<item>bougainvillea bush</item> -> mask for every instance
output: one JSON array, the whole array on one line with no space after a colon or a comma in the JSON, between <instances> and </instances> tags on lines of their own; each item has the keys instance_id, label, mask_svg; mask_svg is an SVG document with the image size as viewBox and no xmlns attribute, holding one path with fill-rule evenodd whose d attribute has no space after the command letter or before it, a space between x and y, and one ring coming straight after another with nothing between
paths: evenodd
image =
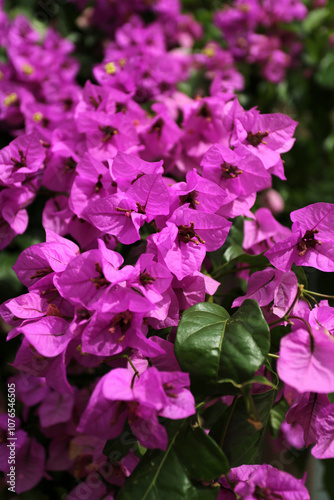
<instances>
[{"instance_id":1,"label":"bougainvillea bush","mask_svg":"<svg viewBox=\"0 0 334 500\"><path fill-rule=\"evenodd\" d=\"M238 0L213 14L218 29L214 40L205 40L205 28L175 0L101 2L76 1L61 8L75 13L77 37L65 38L57 30L54 21L61 6L54 4L30 17L6 10L0 0L0 127L8 141L0 151L0 246L5 257L13 249L21 249L10 274L17 291L0 306L0 311L9 344L16 346L13 359L7 359L9 376L0 409L2 490L4 498L89 500L134 499L309 500L303 457L309 452L317 459L334 459L334 310L328 296L310 289L306 278L313 272L334 273L334 204L320 200L292 210L288 226L277 219L285 206L282 197L273 187L274 180L286 181L285 160L294 144L297 121L284 113L245 106L237 91L248 92L238 59L261 65L263 77L276 83L297 65L302 42L289 24L307 18L308 12L303 2L287 0L274 7L271 2ZM95 63L78 76L83 50L82 39L92 31L99 33L91 47ZM299 464L293 471L284 469L287 454ZM286 44L295 47L287 56ZM15 434L15 454L10 448Z\"/></svg>"}]
</instances>

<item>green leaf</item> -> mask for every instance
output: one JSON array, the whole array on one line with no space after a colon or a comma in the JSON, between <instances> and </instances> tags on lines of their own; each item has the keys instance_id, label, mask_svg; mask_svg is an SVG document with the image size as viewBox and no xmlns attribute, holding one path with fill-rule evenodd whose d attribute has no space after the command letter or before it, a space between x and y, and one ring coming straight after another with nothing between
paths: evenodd
<instances>
[{"instance_id":1,"label":"green leaf","mask_svg":"<svg viewBox=\"0 0 334 500\"><path fill-rule=\"evenodd\" d=\"M149 326L148 328L148 332L147 337L149 338L152 336L157 336L163 339L167 340L168 336L171 332L172 328L171 327L167 327L159 330L154 329L153 327Z\"/></svg>"},{"instance_id":2,"label":"green leaf","mask_svg":"<svg viewBox=\"0 0 334 500\"><path fill-rule=\"evenodd\" d=\"M317 72L315 76L317 83L325 87L332 89L334 88L334 53L327 53L321 61Z\"/></svg>"},{"instance_id":3,"label":"green leaf","mask_svg":"<svg viewBox=\"0 0 334 500\"><path fill-rule=\"evenodd\" d=\"M208 252L207 255L209 256L212 266L212 270L210 274L215 274L216 270L220 270L223 266L225 269L229 263L225 261L225 258L223 257L225 250L222 246L217 250L212 252Z\"/></svg>"},{"instance_id":4,"label":"green leaf","mask_svg":"<svg viewBox=\"0 0 334 500\"><path fill-rule=\"evenodd\" d=\"M237 262L241 262L245 264L247 264L251 267L255 267L254 268L255 271L261 268L265 268L269 266L270 264L267 258L263 255L262 254L258 255L251 255L244 253L243 254L238 256L235 260Z\"/></svg>"},{"instance_id":5,"label":"green leaf","mask_svg":"<svg viewBox=\"0 0 334 500\"><path fill-rule=\"evenodd\" d=\"M184 312L178 327L175 344L175 353L182 370L189 372L193 385L203 386L203 394L206 395L206 388L211 385L214 386L219 378L219 367L222 345L227 321L230 317L226 310L217 304L201 303L193 306Z\"/></svg>"},{"instance_id":6,"label":"green leaf","mask_svg":"<svg viewBox=\"0 0 334 500\"><path fill-rule=\"evenodd\" d=\"M334 458L330 458L332 459L321 460L322 464L324 468L323 482L326 493L328 493L328 498L330 499L334 499L334 483L333 479L334 471Z\"/></svg>"},{"instance_id":7,"label":"green leaf","mask_svg":"<svg viewBox=\"0 0 334 500\"><path fill-rule=\"evenodd\" d=\"M23 291L23 287L12 268L16 261L19 254L18 252L14 252L2 251L0 255L0 303L1 303L9 298L24 292Z\"/></svg>"},{"instance_id":8,"label":"green leaf","mask_svg":"<svg viewBox=\"0 0 334 500\"><path fill-rule=\"evenodd\" d=\"M232 226L230 230L224 247L228 247L227 248L224 253L224 259L228 262L236 258L240 255L245 253L242 247L243 239L244 235L243 234L244 219L240 216L234 219Z\"/></svg>"},{"instance_id":9,"label":"green leaf","mask_svg":"<svg viewBox=\"0 0 334 500\"><path fill-rule=\"evenodd\" d=\"M274 438L277 438L280 428L285 419L285 416L289 406L288 402L286 401L284 397L282 397L279 402L275 404L272 408L270 412L270 421L269 419L271 433Z\"/></svg>"},{"instance_id":10,"label":"green leaf","mask_svg":"<svg viewBox=\"0 0 334 500\"><path fill-rule=\"evenodd\" d=\"M270 343L270 337L268 325L257 302L251 299L246 299L238 310L235 312L227 323L224 345L222 351L220 375L223 377L228 376L237 382L245 382L250 379L257 370L263 363L269 351Z\"/></svg>"},{"instance_id":11,"label":"green leaf","mask_svg":"<svg viewBox=\"0 0 334 500\"><path fill-rule=\"evenodd\" d=\"M139 450L139 444L137 440L134 436L132 432L128 423L126 423L122 432L119 436L113 439L108 440L105 445L102 453L112 460L118 461L129 453L130 449L131 449L135 452Z\"/></svg>"},{"instance_id":12,"label":"green leaf","mask_svg":"<svg viewBox=\"0 0 334 500\"><path fill-rule=\"evenodd\" d=\"M227 473L230 469L229 464L224 454L213 439L207 435L203 428L198 426L194 427L188 425L183 427L178 438L175 442L175 448L179 458L183 464L188 474L193 479L208 482L214 479L218 479L223 474Z\"/></svg>"},{"instance_id":13,"label":"green leaf","mask_svg":"<svg viewBox=\"0 0 334 500\"><path fill-rule=\"evenodd\" d=\"M333 403L334 401L334 393L329 393L328 396L330 403Z\"/></svg>"},{"instance_id":14,"label":"green leaf","mask_svg":"<svg viewBox=\"0 0 334 500\"><path fill-rule=\"evenodd\" d=\"M302 24L303 29L308 33L321 26L330 13L328 9L324 8L318 8L308 13L307 17L305 19Z\"/></svg>"},{"instance_id":15,"label":"green leaf","mask_svg":"<svg viewBox=\"0 0 334 500\"><path fill-rule=\"evenodd\" d=\"M223 449L229 461L231 467L236 467L243 464L252 464L260 461L264 436L269 416L277 391L271 390L264 393L252 395L252 399L256 410L257 415L262 425L262 429L252 421L250 417L249 408L244 397L240 397L237 402L230 420L228 420L228 408L224 413L221 420L214 425L210 434L217 442L221 442L222 434L226 433L223 445Z\"/></svg>"},{"instance_id":16,"label":"green leaf","mask_svg":"<svg viewBox=\"0 0 334 500\"><path fill-rule=\"evenodd\" d=\"M219 419L228 406L222 402L221 397L213 403L206 405L199 413L202 424L206 429L211 428L215 422Z\"/></svg>"},{"instance_id":17,"label":"green leaf","mask_svg":"<svg viewBox=\"0 0 334 500\"><path fill-rule=\"evenodd\" d=\"M236 264L241 263L243 264L242 267L250 268L250 273L258 271L264 269L270 265L268 259L263 255L251 255L247 254L240 250L241 247L231 245L233 246L231 252L233 253L228 254L228 248L225 252L223 257L220 250L209 254L213 267L213 271L211 274L214 279L218 279L226 274L230 274L232 272L237 271ZM226 260L224 256L231 257L231 260Z\"/></svg>"},{"instance_id":18,"label":"green leaf","mask_svg":"<svg viewBox=\"0 0 334 500\"><path fill-rule=\"evenodd\" d=\"M304 268L301 266L296 266L294 263L292 266L292 270L295 274L297 278L299 284L302 284L307 290L308 286L308 281L305 272Z\"/></svg>"},{"instance_id":19,"label":"green leaf","mask_svg":"<svg viewBox=\"0 0 334 500\"><path fill-rule=\"evenodd\" d=\"M270 332L271 336L271 345L270 352L275 353L279 352L280 344L282 338L291 332L291 325L280 325L273 328L272 328Z\"/></svg>"},{"instance_id":20,"label":"green leaf","mask_svg":"<svg viewBox=\"0 0 334 500\"><path fill-rule=\"evenodd\" d=\"M205 486L199 481L211 482L229 471L229 465L223 452L201 427L191 427L188 420L180 420L178 421L169 421L166 427L168 432L169 444L166 452L159 450L149 450L143 457L131 475L126 481L117 497L117 500L132 500L137 497L143 500L188 500L215 500L219 492L219 487Z\"/></svg>"},{"instance_id":21,"label":"green leaf","mask_svg":"<svg viewBox=\"0 0 334 500\"><path fill-rule=\"evenodd\" d=\"M226 249L226 250L224 253L224 259L228 262L232 261L232 260L237 258L245 253L241 245L240 245L233 243Z\"/></svg>"},{"instance_id":22,"label":"green leaf","mask_svg":"<svg viewBox=\"0 0 334 500\"><path fill-rule=\"evenodd\" d=\"M217 384L226 380L230 380L239 385L250 380L263 363L268 353L270 344L269 335L269 328L256 301L247 299L232 317L220 305L204 303L195 305L184 312L178 328L175 345L175 353L182 369L190 374L192 386L199 394L207 396L210 391L217 391Z\"/></svg>"},{"instance_id":23,"label":"green leaf","mask_svg":"<svg viewBox=\"0 0 334 500\"><path fill-rule=\"evenodd\" d=\"M147 452L147 448L143 447L138 441L138 450L136 454L136 455L140 457L145 456L143 455Z\"/></svg>"}]
</instances>

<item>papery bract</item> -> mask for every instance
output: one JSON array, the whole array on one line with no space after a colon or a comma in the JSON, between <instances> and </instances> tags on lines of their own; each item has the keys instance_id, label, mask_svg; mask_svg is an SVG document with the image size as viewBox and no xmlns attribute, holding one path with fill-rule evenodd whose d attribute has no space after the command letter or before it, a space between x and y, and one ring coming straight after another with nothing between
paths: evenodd
<instances>
[{"instance_id":1,"label":"papery bract","mask_svg":"<svg viewBox=\"0 0 334 500\"><path fill-rule=\"evenodd\" d=\"M271 213L269 209L265 208L260 208L255 213L255 218L252 220L244 220L244 234L243 247L247 253L254 254L262 253L272 247L275 243L285 239L291 235L291 231L287 228L278 223Z\"/></svg>"},{"instance_id":2,"label":"papery bract","mask_svg":"<svg viewBox=\"0 0 334 500\"><path fill-rule=\"evenodd\" d=\"M232 305L234 307L240 306L246 298L251 298L257 301L261 307L273 303L271 307L273 313L279 317L283 317L290 307L295 299L298 288L296 275L291 271L286 273L270 268L253 273L250 277L246 295L235 300Z\"/></svg>"},{"instance_id":3,"label":"papery bract","mask_svg":"<svg viewBox=\"0 0 334 500\"><path fill-rule=\"evenodd\" d=\"M309 446L317 441L316 430L316 421L323 408L327 407L329 404L329 400L327 394L305 393L295 398L286 415L286 421L289 423L298 423L303 428L305 445Z\"/></svg>"},{"instance_id":4,"label":"papery bract","mask_svg":"<svg viewBox=\"0 0 334 500\"><path fill-rule=\"evenodd\" d=\"M297 265L314 267L322 271L330 272L334 270L334 248L332 243L334 236L334 205L329 203L316 203L291 213L292 227L292 235L287 239L277 243L265 254L272 264L278 269L284 271L288 271L293 263Z\"/></svg>"},{"instance_id":5,"label":"papery bract","mask_svg":"<svg viewBox=\"0 0 334 500\"><path fill-rule=\"evenodd\" d=\"M334 404L332 403L321 409L316 418L315 423L316 443L312 450L312 455L317 458L321 459L330 458L334 458Z\"/></svg>"},{"instance_id":6,"label":"papery bract","mask_svg":"<svg viewBox=\"0 0 334 500\"><path fill-rule=\"evenodd\" d=\"M225 496L224 490L226 489L231 491L232 495L225 497L229 500L235 498L236 493L242 498L246 500L256 500L260 498L283 498L287 500L311 500L302 480L297 479L286 472L277 469L267 464L261 465L243 465L239 467L232 468L228 475L229 481L224 478L220 480L224 488L217 498L223 500ZM231 487L235 493L232 493Z\"/></svg>"},{"instance_id":7,"label":"papery bract","mask_svg":"<svg viewBox=\"0 0 334 500\"><path fill-rule=\"evenodd\" d=\"M332 357L334 354L334 339L329 336L323 328L313 329L312 333L303 328L299 328L286 336L281 341L279 358L277 364L278 374L281 379L302 393L306 392L329 393L334 391L334 374L332 370Z\"/></svg>"}]
</instances>

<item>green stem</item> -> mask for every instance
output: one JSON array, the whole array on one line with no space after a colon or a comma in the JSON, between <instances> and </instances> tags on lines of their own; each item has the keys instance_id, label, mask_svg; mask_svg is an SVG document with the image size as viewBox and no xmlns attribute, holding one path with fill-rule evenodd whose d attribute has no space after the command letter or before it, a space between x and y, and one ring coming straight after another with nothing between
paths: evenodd
<instances>
[{"instance_id":1,"label":"green stem","mask_svg":"<svg viewBox=\"0 0 334 500\"><path fill-rule=\"evenodd\" d=\"M207 404L207 402L203 401L199 403L195 406L195 409L198 410Z\"/></svg>"},{"instance_id":2,"label":"green stem","mask_svg":"<svg viewBox=\"0 0 334 500\"><path fill-rule=\"evenodd\" d=\"M139 373L138 371L130 359L128 355L124 355L121 357L124 357L129 363L133 369L135 373L135 377L136 375L139 379Z\"/></svg>"},{"instance_id":3,"label":"green stem","mask_svg":"<svg viewBox=\"0 0 334 500\"><path fill-rule=\"evenodd\" d=\"M268 352L268 356L274 358L278 359L279 357L280 356L275 354L269 353Z\"/></svg>"},{"instance_id":4,"label":"green stem","mask_svg":"<svg viewBox=\"0 0 334 500\"><path fill-rule=\"evenodd\" d=\"M308 299L312 299L315 303L316 304L318 305L319 304L317 300L313 296L306 292L304 293L303 294L301 298L306 301L312 311L313 308L311 304Z\"/></svg>"},{"instance_id":5,"label":"green stem","mask_svg":"<svg viewBox=\"0 0 334 500\"><path fill-rule=\"evenodd\" d=\"M307 294L312 296L313 295L325 298L334 299L334 296L315 292L304 289L304 292L308 293Z\"/></svg>"},{"instance_id":6,"label":"green stem","mask_svg":"<svg viewBox=\"0 0 334 500\"><path fill-rule=\"evenodd\" d=\"M131 383L131 388L133 388L134 382L136 375L139 379L140 377L139 373L138 371L129 357L128 354L124 353L117 355L111 357L110 359L119 359L123 358L127 360L134 371L134 374Z\"/></svg>"},{"instance_id":7,"label":"green stem","mask_svg":"<svg viewBox=\"0 0 334 500\"><path fill-rule=\"evenodd\" d=\"M272 322L267 325L270 327L275 326L277 324L281 323L285 321L287 321L287 320L284 316L283 318L279 318L279 319Z\"/></svg>"},{"instance_id":8,"label":"green stem","mask_svg":"<svg viewBox=\"0 0 334 500\"><path fill-rule=\"evenodd\" d=\"M303 318L301 317L292 315L292 316L289 317L288 320L295 319L300 321L304 323L308 331L310 331L312 334L311 329L309 323Z\"/></svg>"},{"instance_id":9,"label":"green stem","mask_svg":"<svg viewBox=\"0 0 334 500\"><path fill-rule=\"evenodd\" d=\"M128 347L122 354L112 355L105 359L105 361L110 361L112 360L125 358L127 354L131 352L131 348Z\"/></svg>"},{"instance_id":10,"label":"green stem","mask_svg":"<svg viewBox=\"0 0 334 500\"><path fill-rule=\"evenodd\" d=\"M213 272L212 277L218 272L227 266L230 262L227 262L225 263L220 266Z\"/></svg>"},{"instance_id":11,"label":"green stem","mask_svg":"<svg viewBox=\"0 0 334 500\"><path fill-rule=\"evenodd\" d=\"M304 289L304 285L298 285L298 287L296 295L291 305L286 313L284 317L288 317L290 313L295 305L297 301L300 297L302 294Z\"/></svg>"},{"instance_id":12,"label":"green stem","mask_svg":"<svg viewBox=\"0 0 334 500\"><path fill-rule=\"evenodd\" d=\"M224 476L227 481L229 484L237 500L242 498L234 491L235 484L231 481L227 475Z\"/></svg>"},{"instance_id":13,"label":"green stem","mask_svg":"<svg viewBox=\"0 0 334 500\"><path fill-rule=\"evenodd\" d=\"M232 403L229 409L229 413L225 425L220 443L220 447L222 448L223 446L227 431L229 425L231 420L232 415L234 411L236 404L237 404L238 396L234 396L233 402Z\"/></svg>"},{"instance_id":14,"label":"green stem","mask_svg":"<svg viewBox=\"0 0 334 500\"><path fill-rule=\"evenodd\" d=\"M310 324L304 319L300 317L296 316L290 316L289 319L295 319L300 321L304 323L308 332L310 337L310 341L311 353L315 352L314 351L314 337L311 328Z\"/></svg>"}]
</instances>

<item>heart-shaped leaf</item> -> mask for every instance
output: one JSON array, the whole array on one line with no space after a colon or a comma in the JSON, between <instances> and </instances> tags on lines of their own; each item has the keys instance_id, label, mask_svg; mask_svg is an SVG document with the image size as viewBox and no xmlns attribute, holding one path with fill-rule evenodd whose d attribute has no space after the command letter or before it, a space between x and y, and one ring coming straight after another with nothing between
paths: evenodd
<instances>
[{"instance_id":1,"label":"heart-shaped leaf","mask_svg":"<svg viewBox=\"0 0 334 500\"><path fill-rule=\"evenodd\" d=\"M169 444L166 452L159 450L148 450L120 491L117 500L131 500L138 498L145 500L203 500L216 500L220 487L206 486L200 481L210 482L217 479L222 475L227 473L229 469L229 464L223 452L211 437L200 427L192 427L187 419L177 421L170 421L166 426L169 438Z\"/></svg>"},{"instance_id":2,"label":"heart-shaped leaf","mask_svg":"<svg viewBox=\"0 0 334 500\"><path fill-rule=\"evenodd\" d=\"M260 394L252 395L252 400L258 421L254 421L250 413L250 409L245 397L240 397L237 401L236 405L231 415L229 413L229 407L225 410L221 417L211 429L210 434L217 442L223 444L223 450L229 461L231 467L236 467L243 464L251 464L256 463L260 458L265 430L268 423L269 416L277 391L271 390Z\"/></svg>"},{"instance_id":3,"label":"heart-shaped leaf","mask_svg":"<svg viewBox=\"0 0 334 500\"><path fill-rule=\"evenodd\" d=\"M190 374L192 387L197 396L207 395L218 391L219 384L228 380L241 385L251 379L264 362L269 350L270 344L269 328L256 301L247 299L232 317L225 309L216 304L203 303L195 305L184 312L178 328L175 345L175 353L182 369Z\"/></svg>"}]
</instances>

